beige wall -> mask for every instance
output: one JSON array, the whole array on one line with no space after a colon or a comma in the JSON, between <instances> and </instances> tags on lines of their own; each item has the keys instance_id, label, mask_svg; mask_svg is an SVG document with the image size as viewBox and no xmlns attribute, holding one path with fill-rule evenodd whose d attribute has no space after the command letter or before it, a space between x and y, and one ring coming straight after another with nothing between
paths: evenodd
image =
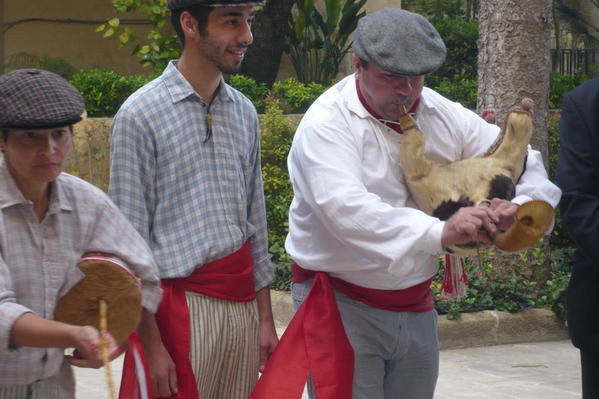
<instances>
[{"instance_id":1,"label":"beige wall","mask_svg":"<svg viewBox=\"0 0 599 399\"><path fill-rule=\"evenodd\" d=\"M368 0L365 5L365 8L368 13L371 13L386 7L395 8L401 8L401 0Z\"/></svg>"},{"instance_id":2,"label":"beige wall","mask_svg":"<svg viewBox=\"0 0 599 399\"><path fill-rule=\"evenodd\" d=\"M149 73L149 68L142 68L137 58L131 55L131 45L121 48L116 41L103 39L101 34L94 32L100 23L87 24L60 22L42 22L37 21L19 23L11 27L2 35L0 30L0 66L14 60L18 53L28 53L34 58L53 57L64 58L77 68L88 68L95 66L115 69L124 74L141 73ZM111 0L0 0L0 27L23 19L32 18L94 20L106 20L114 16ZM365 8L368 14L384 7L401 7L401 0L368 0ZM286 56L284 56L278 78L282 79L294 75L294 70ZM340 77L351 72L351 63L348 58L342 65ZM142 37L144 26L135 25L131 27ZM133 14L118 17L125 19L138 19L142 16ZM17 65L23 67L29 65Z\"/></svg>"},{"instance_id":3,"label":"beige wall","mask_svg":"<svg viewBox=\"0 0 599 399\"><path fill-rule=\"evenodd\" d=\"M4 62L8 63L15 60L15 54L26 53L38 58L49 57L64 58L77 68L88 68L93 66L112 67L123 73L148 73L149 69L141 67L136 57L132 56L130 46L121 48L116 41L103 39L101 34L94 32L100 23L41 22L36 21L18 23L8 29L4 34L3 46ZM30 18L94 20L104 21L114 16L111 0L0 0L0 6L3 10L3 25ZM131 26L137 34L143 32L144 26L135 25ZM135 15L127 15L122 18L134 19L140 17Z\"/></svg>"}]
</instances>

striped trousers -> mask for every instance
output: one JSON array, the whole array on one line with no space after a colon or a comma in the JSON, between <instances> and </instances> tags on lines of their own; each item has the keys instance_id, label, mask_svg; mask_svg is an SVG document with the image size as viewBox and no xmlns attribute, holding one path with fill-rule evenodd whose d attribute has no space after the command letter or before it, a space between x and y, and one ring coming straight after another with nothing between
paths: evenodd
<instances>
[{"instance_id":1,"label":"striped trousers","mask_svg":"<svg viewBox=\"0 0 599 399\"><path fill-rule=\"evenodd\" d=\"M224 300L191 292L186 292L186 297L189 309L191 329L191 348L190 359L201 399L247 399L251 393L258 379L259 365L259 318L256 300L249 302L237 302Z\"/></svg>"}]
</instances>

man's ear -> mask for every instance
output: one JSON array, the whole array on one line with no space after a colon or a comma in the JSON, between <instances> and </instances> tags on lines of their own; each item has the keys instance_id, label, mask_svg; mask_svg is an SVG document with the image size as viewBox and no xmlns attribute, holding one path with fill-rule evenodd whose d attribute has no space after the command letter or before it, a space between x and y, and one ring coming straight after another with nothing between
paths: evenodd
<instances>
[{"instance_id":1,"label":"man's ear","mask_svg":"<svg viewBox=\"0 0 599 399\"><path fill-rule=\"evenodd\" d=\"M192 38L196 37L198 34L199 28L197 20L187 11L183 11L180 16L180 22L181 28L186 40Z\"/></svg>"},{"instance_id":2,"label":"man's ear","mask_svg":"<svg viewBox=\"0 0 599 399\"><path fill-rule=\"evenodd\" d=\"M361 75L362 69L359 56L358 56L354 53L352 56L352 63L353 65L356 78L359 79Z\"/></svg>"}]
</instances>

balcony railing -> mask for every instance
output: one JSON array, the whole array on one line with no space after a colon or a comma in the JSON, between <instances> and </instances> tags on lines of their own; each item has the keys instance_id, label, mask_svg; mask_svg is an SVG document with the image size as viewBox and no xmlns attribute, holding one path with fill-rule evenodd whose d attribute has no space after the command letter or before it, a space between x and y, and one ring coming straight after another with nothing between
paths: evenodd
<instances>
[{"instance_id":1,"label":"balcony railing","mask_svg":"<svg viewBox=\"0 0 599 399\"><path fill-rule=\"evenodd\" d=\"M594 74L599 73L599 49L559 49L561 50L551 49L552 67L552 71L555 72L572 75L578 72L582 72L586 74Z\"/></svg>"}]
</instances>

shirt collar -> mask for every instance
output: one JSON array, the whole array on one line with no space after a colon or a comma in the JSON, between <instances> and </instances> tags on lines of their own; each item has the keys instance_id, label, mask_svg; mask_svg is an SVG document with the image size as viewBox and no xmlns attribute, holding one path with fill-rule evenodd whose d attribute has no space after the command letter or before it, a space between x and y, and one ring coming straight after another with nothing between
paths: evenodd
<instances>
[{"instance_id":1,"label":"shirt collar","mask_svg":"<svg viewBox=\"0 0 599 399\"><path fill-rule=\"evenodd\" d=\"M12 176L9 171L3 156L0 160L0 209L6 208L18 204L27 204L31 202L25 198L17 186ZM48 214L58 213L60 210L71 211L72 207L70 202L65 194L63 185L60 182L60 175L56 181L50 183L51 187L50 204Z\"/></svg>"},{"instance_id":2,"label":"shirt collar","mask_svg":"<svg viewBox=\"0 0 599 399\"><path fill-rule=\"evenodd\" d=\"M173 103L177 103L191 96L196 96L201 99L187 79L183 76L176 66L178 60L171 60L162 75L162 79L168 90L171 96ZM220 87L213 102L217 101L222 102L229 101L233 101L233 97L230 92L231 88L226 83L223 77L221 75Z\"/></svg>"}]
</instances>

